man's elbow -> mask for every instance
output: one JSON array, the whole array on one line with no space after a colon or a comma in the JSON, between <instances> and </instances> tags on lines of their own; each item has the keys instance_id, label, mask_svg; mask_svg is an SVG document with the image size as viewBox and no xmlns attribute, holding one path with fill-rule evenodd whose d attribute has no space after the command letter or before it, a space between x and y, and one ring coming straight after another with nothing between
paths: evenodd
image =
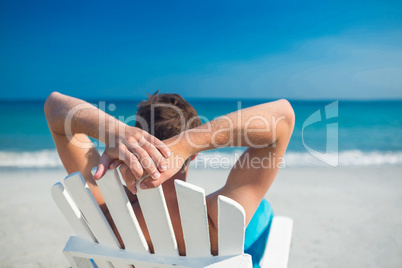
<instances>
[{"instance_id":1,"label":"man's elbow","mask_svg":"<svg viewBox=\"0 0 402 268\"><path fill-rule=\"evenodd\" d=\"M60 108L60 99L63 95L60 93L56 92L52 92L47 98L44 105L44 111L45 115L50 131L56 133L55 129L57 124L58 118L58 111Z\"/></svg>"},{"instance_id":2,"label":"man's elbow","mask_svg":"<svg viewBox=\"0 0 402 268\"><path fill-rule=\"evenodd\" d=\"M57 99L61 94L58 92L55 91L51 93L47 98L44 105L44 112L47 119L52 115L52 112L56 105L55 104L55 103Z\"/></svg>"},{"instance_id":3,"label":"man's elbow","mask_svg":"<svg viewBox=\"0 0 402 268\"><path fill-rule=\"evenodd\" d=\"M289 101L285 99L280 99L282 100L279 100L281 108L281 113L285 118L285 120L289 126L292 131L295 123L295 114L292 106Z\"/></svg>"},{"instance_id":4,"label":"man's elbow","mask_svg":"<svg viewBox=\"0 0 402 268\"><path fill-rule=\"evenodd\" d=\"M276 141L278 141L278 139L286 139L288 142L293 132L295 121L295 114L293 109L290 103L285 99L280 99L282 100L278 100L277 113L279 116L280 120L278 121Z\"/></svg>"}]
</instances>

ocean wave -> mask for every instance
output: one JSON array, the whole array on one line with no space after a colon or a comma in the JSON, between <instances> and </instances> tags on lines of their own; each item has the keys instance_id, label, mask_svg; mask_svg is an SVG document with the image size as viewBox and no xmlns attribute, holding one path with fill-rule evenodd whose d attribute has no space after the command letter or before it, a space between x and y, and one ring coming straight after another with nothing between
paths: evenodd
<instances>
[{"instance_id":1,"label":"ocean wave","mask_svg":"<svg viewBox=\"0 0 402 268\"><path fill-rule=\"evenodd\" d=\"M308 152L287 152L280 163L280 160L275 162L272 157L267 156L267 162L254 162L254 165L272 166L274 165L283 168L306 167L320 167L353 166L361 166L398 165L402 164L402 151L390 152L392 151L384 152L376 151L366 152L358 150L347 150L338 153L330 152L323 155L318 159ZM191 165L196 168L231 168L239 158L242 152L243 151L237 151L232 153L220 153L208 152L200 155L195 159ZM252 159L248 159L242 163L253 165Z\"/></svg>"},{"instance_id":2,"label":"ocean wave","mask_svg":"<svg viewBox=\"0 0 402 268\"><path fill-rule=\"evenodd\" d=\"M285 166L290 167L299 167L322 166L331 166L327 163L335 163L337 162L336 166L357 166L390 165L395 165L402 164L402 151L398 151L394 152L392 151L384 152L376 151L366 152L358 150L349 150L347 151L342 151L338 153L331 152L326 154L323 158L323 161L316 158L309 153L305 153L291 152L285 154Z\"/></svg>"},{"instance_id":3,"label":"ocean wave","mask_svg":"<svg viewBox=\"0 0 402 268\"><path fill-rule=\"evenodd\" d=\"M40 150L42 151L24 152L16 152L0 151L0 167L4 167L11 168L9 167L24 168L47 168L62 167L62 164L56 150Z\"/></svg>"},{"instance_id":4,"label":"ocean wave","mask_svg":"<svg viewBox=\"0 0 402 268\"><path fill-rule=\"evenodd\" d=\"M390 151L386 152L376 151L366 152L358 150L350 150L337 153L330 153L326 154L322 161L316 158L308 152L287 152L284 157L282 163L270 163L274 165L280 165L281 168L304 167L329 167L328 162L332 163L337 162L336 166L351 166L396 165L402 164L402 151ZM18 152L0 151L0 168L54 168L63 167L57 153L56 150L42 150L31 152ZM230 168L239 158L243 151L238 149L228 152L213 151L200 153L196 159L192 161L191 166L197 168Z\"/></svg>"}]
</instances>

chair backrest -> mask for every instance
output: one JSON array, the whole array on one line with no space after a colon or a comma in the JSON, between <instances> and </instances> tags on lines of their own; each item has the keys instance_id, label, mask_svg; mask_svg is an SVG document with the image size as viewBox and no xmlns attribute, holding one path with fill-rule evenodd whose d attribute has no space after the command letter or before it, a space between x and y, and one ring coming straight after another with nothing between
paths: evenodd
<instances>
[{"instance_id":1,"label":"chair backrest","mask_svg":"<svg viewBox=\"0 0 402 268\"><path fill-rule=\"evenodd\" d=\"M65 188L61 183L56 183L52 188L52 195L54 200L78 237L71 237L63 250L72 267L95 267L94 262L99 267L129 267L133 264L136 268L141 267L252 267L251 257L243 252L245 225L245 211L238 203L224 196L218 196L218 256L211 256L205 193L202 188L176 179L175 184L186 250L186 256L179 256L176 240L161 185L154 189L142 190L138 188L137 196L154 248L154 254L150 253L144 236L122 185L118 171L109 171L97 183L119 233L125 246L124 250L120 249L119 243L112 229L98 205L80 172L74 173L66 177L64 181Z\"/></svg>"}]
</instances>

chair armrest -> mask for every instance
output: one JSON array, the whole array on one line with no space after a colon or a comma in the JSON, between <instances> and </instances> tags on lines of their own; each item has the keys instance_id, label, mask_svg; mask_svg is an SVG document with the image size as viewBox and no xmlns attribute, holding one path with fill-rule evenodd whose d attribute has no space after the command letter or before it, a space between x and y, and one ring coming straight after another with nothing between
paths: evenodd
<instances>
[{"instance_id":1,"label":"chair armrest","mask_svg":"<svg viewBox=\"0 0 402 268\"><path fill-rule=\"evenodd\" d=\"M285 268L287 267L290 249L292 232L293 225L293 221L291 218L282 216L277 216L273 218L273 219L267 243L265 251L262 259L260 264L261 268Z\"/></svg>"}]
</instances>

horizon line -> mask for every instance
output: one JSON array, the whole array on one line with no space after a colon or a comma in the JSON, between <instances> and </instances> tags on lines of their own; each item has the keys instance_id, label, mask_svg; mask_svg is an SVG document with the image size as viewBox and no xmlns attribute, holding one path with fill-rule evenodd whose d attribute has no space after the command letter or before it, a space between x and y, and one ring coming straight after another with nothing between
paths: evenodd
<instances>
[{"instance_id":1,"label":"horizon line","mask_svg":"<svg viewBox=\"0 0 402 268\"><path fill-rule=\"evenodd\" d=\"M354 98L316 98L312 99L302 98L244 98L240 97L236 98L232 97L227 98L223 97L183 97L184 99L194 101L208 101L212 100L217 101L259 101L257 100L273 101L281 99L285 99L291 102L299 102L297 101L306 102L316 102L335 101L358 102L375 102L379 101L388 102L398 102L402 101L402 97L400 98L360 98L362 99ZM112 98L108 97L100 98L84 98L78 97L87 101L99 101L103 100L108 101L116 101L120 102L139 101L147 99L145 98L123 98L125 97L117 98ZM0 102L42 102L46 101L46 98L0 98Z\"/></svg>"}]
</instances>

